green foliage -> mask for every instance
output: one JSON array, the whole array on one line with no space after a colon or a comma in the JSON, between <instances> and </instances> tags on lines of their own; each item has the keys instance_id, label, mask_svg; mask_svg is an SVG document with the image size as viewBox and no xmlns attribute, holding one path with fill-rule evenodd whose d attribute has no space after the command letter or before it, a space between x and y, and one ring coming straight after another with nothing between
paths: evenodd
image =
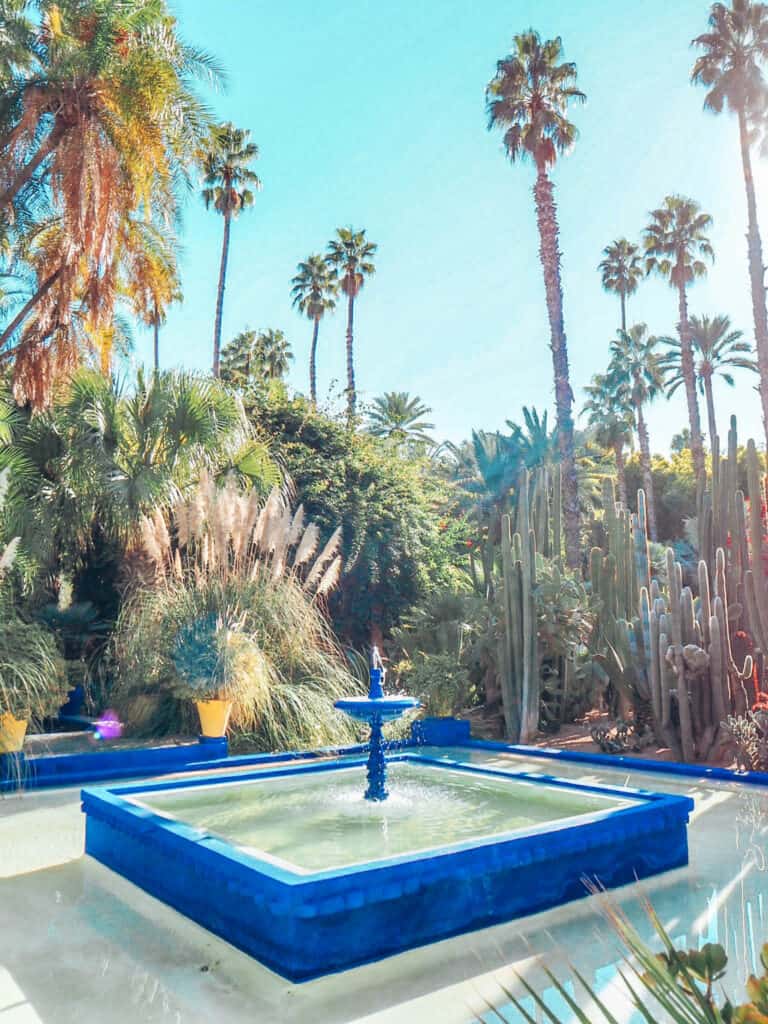
<instances>
[{"instance_id":1,"label":"green foliage","mask_svg":"<svg viewBox=\"0 0 768 1024\"><path fill-rule=\"evenodd\" d=\"M461 582L463 573L457 568L465 536L462 519L444 514L450 496L448 487L434 471L434 465L424 458L405 456L393 447L315 411L306 400L274 390L248 407L253 424L271 440L308 514L325 530L342 527L345 573L329 604L336 627L355 646L364 646L399 623L403 614L428 594Z\"/></svg>"},{"instance_id":2,"label":"green foliage","mask_svg":"<svg viewBox=\"0 0 768 1024\"><path fill-rule=\"evenodd\" d=\"M368 414L368 429L373 436L389 440L396 444L409 443L431 448L435 443L429 432L435 425L422 419L432 410L424 404L418 396L410 396L408 392L389 392L374 399Z\"/></svg>"},{"instance_id":3,"label":"green foliage","mask_svg":"<svg viewBox=\"0 0 768 1024\"><path fill-rule=\"evenodd\" d=\"M66 700L68 688L63 661L53 635L39 625L22 621L13 610L5 607L0 622L0 714L9 713L18 718L37 722L55 713Z\"/></svg>"},{"instance_id":4,"label":"green foliage","mask_svg":"<svg viewBox=\"0 0 768 1024\"><path fill-rule=\"evenodd\" d=\"M428 653L418 652L411 661L399 665L399 680L407 692L419 699L426 714L432 716L446 716L457 715L476 702L477 695L468 670L450 653Z\"/></svg>"},{"instance_id":5,"label":"green foliage","mask_svg":"<svg viewBox=\"0 0 768 1024\"><path fill-rule=\"evenodd\" d=\"M222 349L220 374L223 381L236 388L241 389L271 381L283 379L293 358L289 343L282 330L270 329L258 331L249 329L241 332Z\"/></svg>"},{"instance_id":6,"label":"green foliage","mask_svg":"<svg viewBox=\"0 0 768 1024\"><path fill-rule=\"evenodd\" d=\"M663 542L685 538L685 520L696 516L696 482L690 449L667 457L654 455L651 462L651 468L656 506L658 536ZM633 454L626 462L626 478L631 510L636 511L636 497L638 490L643 489L643 469L639 454Z\"/></svg>"},{"instance_id":7,"label":"green foliage","mask_svg":"<svg viewBox=\"0 0 768 1024\"><path fill-rule=\"evenodd\" d=\"M231 726L241 734L247 734L261 750L287 749L344 742L352 736L344 719L333 709L333 701L360 689L344 664L329 628L318 608L292 579L271 580L265 573L252 580L208 578L200 586L170 579L163 587L142 592L124 606L117 628L114 645L118 663L116 686L110 697L131 729L138 733L184 732L190 726L189 711L182 699L218 696L235 700Z\"/></svg>"},{"instance_id":8,"label":"green foliage","mask_svg":"<svg viewBox=\"0 0 768 1024\"><path fill-rule=\"evenodd\" d=\"M7 533L21 536L21 547L53 575L81 567L88 553L114 543L113 558L134 537L141 515L160 507L167 507L194 485L204 469L218 475L235 474L254 482L264 493L281 480L280 472L264 444L251 437L240 402L215 381L186 373L139 374L132 390L93 371L80 371L51 409L13 425L13 442L0 449L0 464L12 469L4 514Z\"/></svg>"},{"instance_id":9,"label":"green foliage","mask_svg":"<svg viewBox=\"0 0 768 1024\"><path fill-rule=\"evenodd\" d=\"M629 1002L646 1024L738 1024L762 1024L768 1017L768 943L764 946L761 955L762 976L750 976L747 983L748 1003L736 1006L728 999L715 996L715 984L724 977L729 957L720 944L707 943L699 949L677 950L658 917L648 904L646 909L664 952L656 955L617 906L606 903L606 913L627 951L627 959L619 976ZM515 994L503 987L505 998L519 1017L507 1017L501 1008L489 1007L495 1020L511 1023L515 1018L533 1024L545 1019L553 1024L616 1024L617 1019L596 990L577 970L573 970L576 992L545 968L545 976L567 1008L566 1014L560 1017L524 977L519 975L517 981L536 1006L535 1016L525 1008Z\"/></svg>"}]
</instances>

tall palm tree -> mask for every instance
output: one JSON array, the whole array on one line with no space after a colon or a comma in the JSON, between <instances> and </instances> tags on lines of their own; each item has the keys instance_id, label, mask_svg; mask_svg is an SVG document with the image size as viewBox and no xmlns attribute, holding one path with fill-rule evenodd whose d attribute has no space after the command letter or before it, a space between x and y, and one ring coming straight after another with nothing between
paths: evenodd
<instances>
[{"instance_id":1,"label":"tall palm tree","mask_svg":"<svg viewBox=\"0 0 768 1024\"><path fill-rule=\"evenodd\" d=\"M628 507L625 458L624 450L631 443L635 423L634 412L622 392L617 389L609 374L598 374L593 376L590 384L585 389L588 398L581 411L588 416L587 422L598 445L613 451L615 458L619 498L624 507Z\"/></svg>"},{"instance_id":2,"label":"tall palm tree","mask_svg":"<svg viewBox=\"0 0 768 1024\"><path fill-rule=\"evenodd\" d=\"M597 267L601 274L602 285L605 290L619 296L621 307L621 330L626 332L626 298L635 293L644 275L639 247L625 238L618 238L603 249L603 259Z\"/></svg>"},{"instance_id":3,"label":"tall palm tree","mask_svg":"<svg viewBox=\"0 0 768 1024\"><path fill-rule=\"evenodd\" d=\"M763 75L763 66L768 57L768 5L747 0L733 0L730 7L718 2L711 6L709 20L710 31L695 38L692 44L702 50L692 69L692 82L706 86L705 108L719 115L726 108L737 115L742 166L747 205L747 230L748 261L754 324L764 428L768 441L768 326L762 242L758 223L755 190L751 161L751 146L755 119L763 117L768 101L768 86Z\"/></svg>"},{"instance_id":4,"label":"tall palm tree","mask_svg":"<svg viewBox=\"0 0 768 1024\"><path fill-rule=\"evenodd\" d=\"M255 200L255 191L261 190L261 181L250 165L259 155L258 146L250 141L250 131L236 128L231 122L226 122L211 132L209 147L203 158L204 188L201 195L207 209L212 206L224 217L224 229L218 286L214 333L213 370L214 378L220 375L220 360L223 307L232 220L244 209L252 206Z\"/></svg>"},{"instance_id":5,"label":"tall palm tree","mask_svg":"<svg viewBox=\"0 0 768 1024\"><path fill-rule=\"evenodd\" d=\"M329 264L337 273L341 289L348 299L346 338L347 377L347 407L349 418L355 416L356 404L356 389L354 367L354 343L353 326L355 301L363 286L366 278L372 276L375 272L374 258L378 248L376 244L367 240L365 229L356 231L351 228L337 228L336 237L329 243L327 258Z\"/></svg>"},{"instance_id":6,"label":"tall palm tree","mask_svg":"<svg viewBox=\"0 0 768 1024\"><path fill-rule=\"evenodd\" d=\"M671 287L678 291L679 328L681 364L687 402L694 466L697 476L704 472L705 466L701 427L697 396L692 342L687 301L687 289L696 279L705 275L707 270L706 261L714 260L714 252L707 234L713 219L701 210L699 204L693 200L679 195L665 197L662 207L651 212L650 221L644 232L647 273L656 272L667 280Z\"/></svg>"},{"instance_id":7,"label":"tall palm tree","mask_svg":"<svg viewBox=\"0 0 768 1024\"><path fill-rule=\"evenodd\" d=\"M627 331L619 331L615 340L611 341L611 358L608 371L608 378L617 395L617 401L625 407L634 410L635 421L648 508L649 534L652 540L658 540L654 488L653 483L649 434L643 408L663 392L664 375L658 350L659 340L656 336L648 336L646 324L635 324Z\"/></svg>"},{"instance_id":8,"label":"tall palm tree","mask_svg":"<svg viewBox=\"0 0 768 1024\"><path fill-rule=\"evenodd\" d=\"M434 428L434 424L423 419L432 411L422 401L419 396L412 396L407 392L389 392L373 400L372 406L368 413L368 428L370 433L377 437L388 439L396 443L410 442L431 447L435 441L428 432Z\"/></svg>"},{"instance_id":9,"label":"tall palm tree","mask_svg":"<svg viewBox=\"0 0 768 1024\"><path fill-rule=\"evenodd\" d=\"M309 370L311 403L317 404L316 356L320 322L324 315L335 310L338 290L338 282L335 270L320 254L314 254L298 264L297 273L292 279L292 305L313 322L313 331L310 351Z\"/></svg>"},{"instance_id":10,"label":"tall palm tree","mask_svg":"<svg viewBox=\"0 0 768 1024\"><path fill-rule=\"evenodd\" d=\"M567 559L570 566L578 566L580 558L580 514L575 460L572 411L573 395L570 383L566 337L563 318L563 300L560 267L559 232L553 186L548 173L559 156L571 148L577 136L576 127L566 118L569 103L585 101L585 96L576 86L577 70L575 64L562 61L562 44L559 38L542 41L538 33L532 30L514 37L512 52L498 62L496 74L487 87L487 105L490 128L499 127L504 131L504 145L510 161L531 159L536 167L534 194L540 240L539 253L543 271L551 338L558 434L562 457L564 521Z\"/></svg>"},{"instance_id":11,"label":"tall palm tree","mask_svg":"<svg viewBox=\"0 0 768 1024\"><path fill-rule=\"evenodd\" d=\"M757 363L751 355L752 347L742 340L742 331L732 329L729 317L720 314L711 318L707 316L691 316L690 323L697 379L700 392L705 396L707 407L710 450L718 436L713 392L713 378L719 375L729 386L735 386L731 369L739 368L757 372ZM667 395L673 395L684 382L682 367L680 343L678 339L666 337L659 339L670 347L662 359L662 366L667 376Z\"/></svg>"}]
</instances>

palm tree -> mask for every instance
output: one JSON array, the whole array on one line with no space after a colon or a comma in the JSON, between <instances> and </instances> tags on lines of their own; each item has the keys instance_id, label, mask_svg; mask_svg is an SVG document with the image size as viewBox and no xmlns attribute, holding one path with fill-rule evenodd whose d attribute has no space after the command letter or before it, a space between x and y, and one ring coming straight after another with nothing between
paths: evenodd
<instances>
[{"instance_id":1,"label":"palm tree","mask_svg":"<svg viewBox=\"0 0 768 1024\"><path fill-rule=\"evenodd\" d=\"M274 462L264 456L264 445L252 438L240 403L220 383L185 373L163 372L146 375L140 371L130 391L125 391L117 380L87 369L75 373L64 396L53 407L14 426L12 444L0 448L0 466L12 468L4 513L27 551L48 567L64 554L75 560L92 546L96 535L130 546L137 538L140 517L169 506L194 487L205 469L215 477L233 474L248 478L264 491L283 480Z\"/></svg>"},{"instance_id":2,"label":"palm tree","mask_svg":"<svg viewBox=\"0 0 768 1024\"><path fill-rule=\"evenodd\" d=\"M601 447L612 450L615 458L619 498L624 507L628 508L628 500L624 451L625 447L631 444L634 426L634 413L626 400L626 396L617 390L609 374L597 374L592 377L591 384L584 389L589 399L584 404L582 412L588 415L588 424L592 431L595 440Z\"/></svg>"},{"instance_id":3,"label":"palm tree","mask_svg":"<svg viewBox=\"0 0 768 1024\"><path fill-rule=\"evenodd\" d=\"M525 466L530 469L540 466L549 466L559 461L559 449L557 428L550 432L548 426L548 410L541 415L536 408L523 406L524 427L510 420L505 421L511 430L512 440L519 449Z\"/></svg>"},{"instance_id":4,"label":"palm tree","mask_svg":"<svg viewBox=\"0 0 768 1024\"><path fill-rule=\"evenodd\" d=\"M338 283L335 271L320 254L314 254L298 264L297 273L292 280L292 305L314 322L310 353L309 367L310 383L310 400L315 405L317 400L316 359L318 338L320 322L324 315L335 310L336 303L335 299L338 292Z\"/></svg>"},{"instance_id":5,"label":"palm tree","mask_svg":"<svg viewBox=\"0 0 768 1024\"><path fill-rule=\"evenodd\" d=\"M576 86L577 70L573 63L561 62L562 44L560 38L544 41L532 30L514 37L512 53L498 62L496 75L487 87L487 106L490 126L504 129L504 146L511 161L530 159L534 162L537 174L534 193L540 239L539 253L543 271L551 336L558 434L562 456L564 521L567 560L572 567L578 566L580 558L580 516L574 447L572 405L573 395L570 383L566 337L564 328L558 223L552 183L548 174L558 156L571 148L577 136L576 128L566 117L569 102L584 102L585 96Z\"/></svg>"},{"instance_id":6,"label":"palm tree","mask_svg":"<svg viewBox=\"0 0 768 1024\"><path fill-rule=\"evenodd\" d=\"M695 368L700 392L705 396L707 406L710 449L714 450L715 439L718 435L713 394L713 378L718 375L732 387L735 383L730 368L740 368L757 372L757 364L751 356L752 347L742 340L742 331L732 329L729 316L719 315L711 318L707 316L691 316L690 323L695 360ZM682 370L680 342L674 338L664 337L659 340L669 346L669 350L662 360L662 367L667 375L667 395L673 395L684 382Z\"/></svg>"},{"instance_id":7,"label":"palm tree","mask_svg":"<svg viewBox=\"0 0 768 1024\"><path fill-rule=\"evenodd\" d=\"M713 261L714 254L707 232L712 223L712 218L702 211L694 200L678 195L665 197L662 207L651 212L650 221L644 233L647 273L655 272L667 279L670 286L677 289L679 315L678 330L680 339L681 369L684 381L691 435L691 448L697 477L705 471L704 453L697 397L692 342L687 301L687 289L694 280L707 274L706 260Z\"/></svg>"},{"instance_id":8,"label":"palm tree","mask_svg":"<svg viewBox=\"0 0 768 1024\"><path fill-rule=\"evenodd\" d=\"M279 380L287 373L290 363L293 359L289 343L282 330L271 329L259 330L247 329L243 331L224 347L221 357L221 379L236 387L245 388L255 383L263 383L273 380Z\"/></svg>"},{"instance_id":9,"label":"palm tree","mask_svg":"<svg viewBox=\"0 0 768 1024\"><path fill-rule=\"evenodd\" d=\"M768 89L763 72L763 65L768 57L768 7L763 3L755 3L750 0L732 0L731 8L720 2L712 5L709 18L710 31L695 38L692 44L703 51L696 60L692 72L692 82L706 86L705 108L717 114L727 109L737 115L742 166L747 205L748 229L747 233L748 259L754 324L764 428L768 440L768 315L766 304L762 242L758 223L755 190L751 161L751 150L754 122L762 118L768 102Z\"/></svg>"},{"instance_id":10,"label":"palm tree","mask_svg":"<svg viewBox=\"0 0 768 1024\"><path fill-rule=\"evenodd\" d=\"M603 259L597 267L601 274L602 285L605 290L619 296L621 305L621 330L626 332L626 298L635 293L643 276L642 261L638 246L624 238L619 238L608 245L603 251Z\"/></svg>"},{"instance_id":11,"label":"palm tree","mask_svg":"<svg viewBox=\"0 0 768 1024\"><path fill-rule=\"evenodd\" d=\"M116 247L113 242L126 218L140 209L175 206L175 185L191 161L208 127L208 117L190 84L198 73L217 73L209 57L181 41L163 1L128 0L124 3L98 3L93 0L40 0L38 32L27 67L10 58L17 72L4 90L2 110L12 113L12 127L4 135L0 158L0 211L7 217L11 206L44 192L53 220L45 225L46 243L37 247L32 294L1 334L0 349L14 341L14 349L27 360L28 377L37 376L38 391L65 367L77 364L75 344L83 335L69 313L79 297L82 314L96 331L107 328L113 319ZM136 82L151 83L151 88L137 88Z\"/></svg>"},{"instance_id":12,"label":"palm tree","mask_svg":"<svg viewBox=\"0 0 768 1024\"><path fill-rule=\"evenodd\" d=\"M427 433L434 428L434 424L423 419L432 411L418 396L412 396L407 392L389 392L373 400L372 406L368 413L369 432L375 436L389 440L399 444L406 442L432 447L435 440Z\"/></svg>"},{"instance_id":13,"label":"palm tree","mask_svg":"<svg viewBox=\"0 0 768 1024\"><path fill-rule=\"evenodd\" d=\"M220 360L223 307L232 220L244 209L252 206L255 200L254 192L261 189L261 181L249 165L258 158L259 152L257 145L249 141L250 131L236 128L231 122L226 122L211 132L208 149L203 158L204 187L202 195L206 208L213 206L224 218L224 230L218 286L214 334L213 375L218 378L220 371Z\"/></svg>"},{"instance_id":14,"label":"palm tree","mask_svg":"<svg viewBox=\"0 0 768 1024\"><path fill-rule=\"evenodd\" d=\"M375 272L374 258L378 248L376 244L367 240L365 229L356 231L351 228L337 228L336 237L329 243L327 258L329 264L337 272L341 289L348 301L346 339L347 375L347 407L349 418L355 416L356 404L356 390L354 368L353 331L354 305L367 277L372 276Z\"/></svg>"},{"instance_id":15,"label":"palm tree","mask_svg":"<svg viewBox=\"0 0 768 1024\"><path fill-rule=\"evenodd\" d=\"M255 344L257 364L265 380L280 380L287 374L290 364L294 357L289 343L283 331L278 329L268 328L259 332Z\"/></svg>"},{"instance_id":16,"label":"palm tree","mask_svg":"<svg viewBox=\"0 0 768 1024\"><path fill-rule=\"evenodd\" d=\"M648 507L649 533L651 540L657 541L657 524L649 436L643 408L663 392L664 376L658 351L659 339L653 336L648 336L646 324L636 324L627 331L618 331L616 339L611 342L611 358L608 371L608 380L616 393L618 402L626 408L634 409L635 423L639 442L641 463Z\"/></svg>"}]
</instances>

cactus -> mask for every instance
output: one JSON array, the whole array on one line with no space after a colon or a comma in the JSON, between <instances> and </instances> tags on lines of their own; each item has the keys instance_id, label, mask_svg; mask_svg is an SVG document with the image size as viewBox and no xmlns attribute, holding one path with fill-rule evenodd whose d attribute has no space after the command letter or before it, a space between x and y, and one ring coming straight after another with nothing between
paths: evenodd
<instances>
[{"instance_id":1,"label":"cactus","mask_svg":"<svg viewBox=\"0 0 768 1024\"><path fill-rule=\"evenodd\" d=\"M615 685L630 696L637 710L649 704L655 735L686 761L713 757L722 742L722 727L728 716L743 714L750 704L744 683L753 676L753 659L748 655L740 668L734 661L730 630L745 619L759 651L768 651L768 593L762 569L763 545L761 510L765 491L756 450L751 442L747 454L748 489L751 496L748 535L744 496L737 486L737 434L732 420L726 459L721 459L715 443L711 482L701 479L697 493L698 525L701 559L697 571L698 597L683 582L683 572L671 549L666 550L666 589L650 576L644 493L638 493L638 512L633 516L612 501L612 487L606 487L605 520L606 549L593 551L590 558L591 585L599 599L600 631L607 645L606 671Z\"/></svg>"}]
</instances>

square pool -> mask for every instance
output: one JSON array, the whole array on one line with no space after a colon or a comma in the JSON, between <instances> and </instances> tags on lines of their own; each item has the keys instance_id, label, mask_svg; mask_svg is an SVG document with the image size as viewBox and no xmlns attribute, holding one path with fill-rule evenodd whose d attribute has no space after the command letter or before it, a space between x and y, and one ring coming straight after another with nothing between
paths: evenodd
<instances>
[{"instance_id":1,"label":"square pool","mask_svg":"<svg viewBox=\"0 0 768 1024\"><path fill-rule=\"evenodd\" d=\"M687 820L693 805L690 798L569 782L544 775L504 772L410 753L388 759L391 797L382 803L364 801L365 763L361 760L338 760L258 771L243 775L196 778L83 790L87 853L293 981L302 980L349 967L456 934L549 908L587 894L585 877L611 887L687 864Z\"/></svg>"}]
</instances>

